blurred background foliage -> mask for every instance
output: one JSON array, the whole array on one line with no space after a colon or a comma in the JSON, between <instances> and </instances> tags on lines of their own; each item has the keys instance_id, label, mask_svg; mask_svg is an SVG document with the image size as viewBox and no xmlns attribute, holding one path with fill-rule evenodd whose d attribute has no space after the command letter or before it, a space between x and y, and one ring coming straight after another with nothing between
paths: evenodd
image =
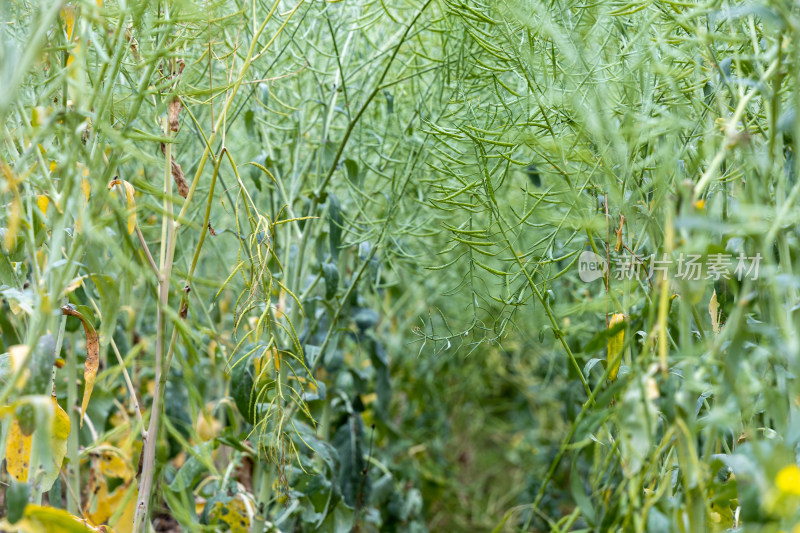
<instances>
[{"instance_id":1,"label":"blurred background foliage","mask_svg":"<svg viewBox=\"0 0 800 533\"><path fill-rule=\"evenodd\" d=\"M198 531L789 531L800 528L798 282L797 95L798 11L791 3L498 1L302 2L182 0L41 2L11 0L0 5L0 153L1 197L0 324L4 526L34 532L38 522L73 519L71 532L106 524L115 530ZM598 280L581 281L579 258L591 250L610 267ZM686 280L679 270L690 255L705 266L699 280ZM760 259L757 275L735 276L738 256ZM720 255L732 258L728 277L708 272ZM616 276L615 264L639 263L639 277ZM653 258L672 263L665 282Z\"/></svg>"}]
</instances>

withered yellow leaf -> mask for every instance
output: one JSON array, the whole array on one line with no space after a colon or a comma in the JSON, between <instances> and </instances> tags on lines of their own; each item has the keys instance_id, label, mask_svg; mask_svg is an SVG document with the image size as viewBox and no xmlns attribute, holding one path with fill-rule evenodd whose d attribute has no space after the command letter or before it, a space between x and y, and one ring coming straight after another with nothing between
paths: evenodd
<instances>
[{"instance_id":1,"label":"withered yellow leaf","mask_svg":"<svg viewBox=\"0 0 800 533\"><path fill-rule=\"evenodd\" d=\"M129 182L119 179L113 179L108 185L109 190L118 185L122 185L125 191L126 199L129 211L130 212L128 216L127 227L129 234L134 234L136 222L135 203L135 189Z\"/></svg>"},{"instance_id":2,"label":"withered yellow leaf","mask_svg":"<svg viewBox=\"0 0 800 533\"><path fill-rule=\"evenodd\" d=\"M130 483L121 485L109 493L107 482L103 477L98 481L90 485L90 494L94 494L93 501L88 502L84 511L85 516L94 524L110 523L116 533L131 533L136 504L136 486ZM117 518L113 516L122 508Z\"/></svg>"},{"instance_id":3,"label":"withered yellow leaf","mask_svg":"<svg viewBox=\"0 0 800 533\"><path fill-rule=\"evenodd\" d=\"M607 365L612 365L609 377L610 381L615 381L621 364L621 354L624 343L624 329L611 336L607 343ZM625 320L625 315L621 313L615 313L609 321L609 329L613 328L618 324Z\"/></svg>"},{"instance_id":4,"label":"withered yellow leaf","mask_svg":"<svg viewBox=\"0 0 800 533\"><path fill-rule=\"evenodd\" d=\"M84 392L81 407L81 426L82 426L84 415L89 402L94 385L99 366L99 341L97 332L90 322L76 309L70 305L66 305L61 308L62 314L74 316L80 319L83 325L86 337L87 356L84 367Z\"/></svg>"},{"instance_id":5,"label":"withered yellow leaf","mask_svg":"<svg viewBox=\"0 0 800 533\"><path fill-rule=\"evenodd\" d=\"M136 504L136 484L132 483L134 471L131 465L127 462L123 451L109 444L104 444L98 447L98 454L92 457L92 474L89 480L87 491L90 496L84 507L84 515L95 524L107 523L113 527L116 533L129 533L132 527ZM123 483L114 490L109 492L108 483L109 478L123 479Z\"/></svg>"}]
</instances>

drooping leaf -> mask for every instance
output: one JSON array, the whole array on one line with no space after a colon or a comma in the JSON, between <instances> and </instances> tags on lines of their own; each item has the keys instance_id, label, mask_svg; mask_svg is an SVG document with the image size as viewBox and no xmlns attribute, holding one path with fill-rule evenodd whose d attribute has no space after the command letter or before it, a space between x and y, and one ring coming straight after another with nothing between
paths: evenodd
<instances>
[{"instance_id":1,"label":"drooping leaf","mask_svg":"<svg viewBox=\"0 0 800 533\"><path fill-rule=\"evenodd\" d=\"M114 179L108 185L109 190L118 185L122 185L124 189L129 213L127 223L127 229L129 234L134 234L136 223L135 189L130 183L124 180Z\"/></svg>"},{"instance_id":2,"label":"drooping leaf","mask_svg":"<svg viewBox=\"0 0 800 533\"><path fill-rule=\"evenodd\" d=\"M99 366L99 341L97 332L93 326L84 315L71 305L66 305L61 308L63 315L75 316L80 319L83 325L86 337L86 341L87 355L84 367L84 392L81 407L81 427L83 423L83 418L91 396Z\"/></svg>"}]
</instances>

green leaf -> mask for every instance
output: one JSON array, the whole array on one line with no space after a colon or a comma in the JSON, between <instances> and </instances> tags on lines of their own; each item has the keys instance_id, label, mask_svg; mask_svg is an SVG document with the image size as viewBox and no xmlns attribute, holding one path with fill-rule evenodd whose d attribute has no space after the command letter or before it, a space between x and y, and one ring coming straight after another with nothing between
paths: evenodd
<instances>
[{"instance_id":1,"label":"green leaf","mask_svg":"<svg viewBox=\"0 0 800 533\"><path fill-rule=\"evenodd\" d=\"M350 414L343 425L339 427L335 434L333 441L334 445L337 450L340 462L339 469L339 484L343 499L351 508L355 508L359 503L369 501L369 495L368 478L362 473L366 466L363 450L363 441L364 437L363 424L360 414Z\"/></svg>"},{"instance_id":2,"label":"green leaf","mask_svg":"<svg viewBox=\"0 0 800 533\"><path fill-rule=\"evenodd\" d=\"M346 159L344 162L345 169L346 171L346 175L350 182L355 186L359 186L358 179L358 172L359 170L358 163L352 159Z\"/></svg>"},{"instance_id":3,"label":"green leaf","mask_svg":"<svg viewBox=\"0 0 800 533\"><path fill-rule=\"evenodd\" d=\"M23 517L26 506L29 500L29 486L25 483L19 483L11 479L6 490L7 516L9 523L14 524L18 522Z\"/></svg>"},{"instance_id":4,"label":"green leaf","mask_svg":"<svg viewBox=\"0 0 800 533\"><path fill-rule=\"evenodd\" d=\"M52 375L52 371L55 360L55 340L52 334L46 334L39 338L37 344L32 353L28 358L27 367L30 373L23 392L32 395L49 393Z\"/></svg>"},{"instance_id":5,"label":"green leaf","mask_svg":"<svg viewBox=\"0 0 800 533\"><path fill-rule=\"evenodd\" d=\"M330 253L334 260L334 261L338 260L342 229L344 221L340 208L340 205L335 195L331 193L328 200L329 204L328 212L329 214L329 241Z\"/></svg>"},{"instance_id":6,"label":"green leaf","mask_svg":"<svg viewBox=\"0 0 800 533\"><path fill-rule=\"evenodd\" d=\"M8 257L5 253L0 253L0 285L6 285L10 287L19 288L17 279L12 265Z\"/></svg>"},{"instance_id":7,"label":"green leaf","mask_svg":"<svg viewBox=\"0 0 800 533\"><path fill-rule=\"evenodd\" d=\"M370 359L375 372L375 391L378 397L378 410L382 416L388 417L392 391L391 378L388 359L386 352L382 344L376 339L372 337L372 349L369 350Z\"/></svg>"},{"instance_id":8,"label":"green leaf","mask_svg":"<svg viewBox=\"0 0 800 533\"><path fill-rule=\"evenodd\" d=\"M192 454L189 458L181 467L173 480L169 485L171 491L180 492L192 488L199 481L200 477L208 468L205 462L199 458L205 455L209 455L213 447L212 442L207 442L200 446L196 446L193 450Z\"/></svg>"},{"instance_id":9,"label":"green leaf","mask_svg":"<svg viewBox=\"0 0 800 533\"><path fill-rule=\"evenodd\" d=\"M579 455L575 454L573 458L570 474L570 487L572 495L581 512L586 520L590 525L594 525L595 521L595 512L590 500L585 492L580 474L581 470L578 466L577 462Z\"/></svg>"},{"instance_id":10,"label":"green leaf","mask_svg":"<svg viewBox=\"0 0 800 533\"><path fill-rule=\"evenodd\" d=\"M322 263L322 271L326 286L325 297L328 300L332 299L336 294L338 288L339 278L339 273L335 264L331 263Z\"/></svg>"},{"instance_id":11,"label":"green leaf","mask_svg":"<svg viewBox=\"0 0 800 533\"><path fill-rule=\"evenodd\" d=\"M251 424L255 424L256 406L256 395L254 394L255 376L255 370L253 364L253 354L251 353L238 360L234 365L231 372L231 386L230 390L236 406L242 416Z\"/></svg>"},{"instance_id":12,"label":"green leaf","mask_svg":"<svg viewBox=\"0 0 800 533\"><path fill-rule=\"evenodd\" d=\"M101 351L103 351L107 345L116 325L117 317L120 307L119 302L119 284L118 280L108 275L93 274L90 276L96 287L99 295L99 305L102 318L99 331L100 339L103 344Z\"/></svg>"}]
</instances>

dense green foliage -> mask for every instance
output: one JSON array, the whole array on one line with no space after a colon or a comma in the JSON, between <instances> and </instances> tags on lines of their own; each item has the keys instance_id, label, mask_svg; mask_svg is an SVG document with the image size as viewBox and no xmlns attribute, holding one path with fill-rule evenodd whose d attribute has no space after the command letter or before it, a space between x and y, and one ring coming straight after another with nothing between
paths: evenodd
<instances>
[{"instance_id":1,"label":"dense green foliage","mask_svg":"<svg viewBox=\"0 0 800 533\"><path fill-rule=\"evenodd\" d=\"M0 248L0 378L5 526L36 532L37 524L61 521L77 532L105 523L118 531L330 531L800 531L800 373L797 176L800 13L788 3L577 2L410 0L395 3L185 0L40 2L11 0L0 5ZM606 266L588 279L587 257Z\"/></svg>"}]
</instances>

